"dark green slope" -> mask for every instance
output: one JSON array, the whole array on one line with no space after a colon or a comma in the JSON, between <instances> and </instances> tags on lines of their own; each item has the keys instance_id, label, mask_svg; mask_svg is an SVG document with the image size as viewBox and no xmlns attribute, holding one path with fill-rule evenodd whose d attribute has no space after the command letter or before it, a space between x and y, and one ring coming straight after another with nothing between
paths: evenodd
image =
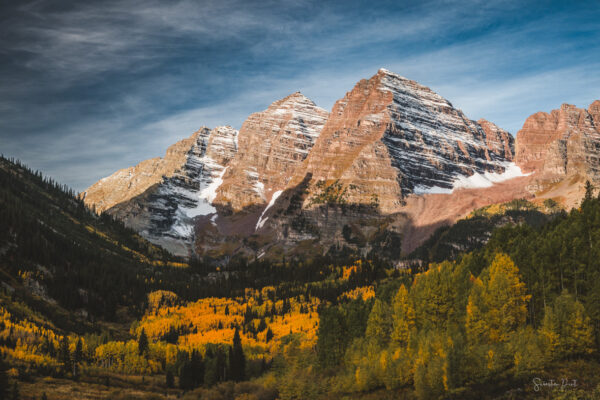
<instances>
[{"instance_id":1,"label":"dark green slope","mask_svg":"<svg viewBox=\"0 0 600 400\"><path fill-rule=\"evenodd\" d=\"M164 250L148 242L119 222L106 215L99 216L87 208L73 191L29 169L17 162L1 157L0 162L0 277L1 291L43 313L65 328L72 325L76 314L80 317L76 325L81 325L81 319L91 322L97 319L112 320L118 319L119 309L124 314L135 314L141 310L147 294L157 282L173 277L180 278L185 268L175 268L167 266L182 261L176 259Z\"/></svg>"}]
</instances>

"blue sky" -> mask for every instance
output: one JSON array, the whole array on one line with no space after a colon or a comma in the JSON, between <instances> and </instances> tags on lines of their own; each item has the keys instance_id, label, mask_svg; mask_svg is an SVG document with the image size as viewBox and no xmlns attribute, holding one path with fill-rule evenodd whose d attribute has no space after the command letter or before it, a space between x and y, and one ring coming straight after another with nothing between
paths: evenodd
<instances>
[{"instance_id":1,"label":"blue sky","mask_svg":"<svg viewBox=\"0 0 600 400\"><path fill-rule=\"evenodd\" d=\"M166 1L144 0L101 1L35 1L3 2L0 6L0 153L18 158L80 191L102 177L147 158L163 155L167 146L189 135L201 126L231 125L238 128L249 114L266 108L271 102L299 90L327 110L361 79L371 77L381 66L431 87L473 119L486 118L515 134L527 116L538 111L549 111L566 102L585 108L600 95L600 1L563 2L491 1L258 1Z\"/></svg>"}]
</instances>

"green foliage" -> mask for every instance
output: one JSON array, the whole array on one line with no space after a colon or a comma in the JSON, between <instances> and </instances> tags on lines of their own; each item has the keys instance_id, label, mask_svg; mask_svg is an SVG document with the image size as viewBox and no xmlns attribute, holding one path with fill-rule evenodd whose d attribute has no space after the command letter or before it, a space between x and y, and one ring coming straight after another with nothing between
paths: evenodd
<instances>
[{"instance_id":1,"label":"green foliage","mask_svg":"<svg viewBox=\"0 0 600 400\"><path fill-rule=\"evenodd\" d=\"M138 338L138 349L139 355L143 355L147 353L149 344L148 342L148 338L145 332L144 328L142 328Z\"/></svg>"},{"instance_id":2,"label":"green foliage","mask_svg":"<svg viewBox=\"0 0 600 400\"><path fill-rule=\"evenodd\" d=\"M404 285L401 285L393 301L392 307L393 313L393 328L391 338L394 344L402 348L406 348L409 344L416 328L415 321L415 313L413 305L408 295L408 291Z\"/></svg>"},{"instance_id":3,"label":"green foliage","mask_svg":"<svg viewBox=\"0 0 600 400\"><path fill-rule=\"evenodd\" d=\"M8 399L8 392L9 382L7 372L8 367L2 356L0 354L0 400L4 400Z\"/></svg>"},{"instance_id":4,"label":"green foliage","mask_svg":"<svg viewBox=\"0 0 600 400\"><path fill-rule=\"evenodd\" d=\"M310 204L325 204L329 205L340 204L347 204L347 192L348 188L343 186L343 184L337 180L327 186L326 182L321 180L316 183L315 187L318 191L310 200Z\"/></svg>"},{"instance_id":5,"label":"green foliage","mask_svg":"<svg viewBox=\"0 0 600 400\"><path fill-rule=\"evenodd\" d=\"M241 340L238 329L236 328L234 333L232 350L231 348L230 353L230 362L229 366L230 370L230 378L235 381L239 381L244 380L245 374L246 363L246 359L243 350Z\"/></svg>"},{"instance_id":6,"label":"green foliage","mask_svg":"<svg viewBox=\"0 0 600 400\"><path fill-rule=\"evenodd\" d=\"M319 312L319 324L317 344L317 353L320 366L326 368L337 366L342 360L350 343L354 338L358 338L364 336L371 307L369 302L364 302L359 299L336 306L322 307Z\"/></svg>"},{"instance_id":7,"label":"green foliage","mask_svg":"<svg viewBox=\"0 0 600 400\"><path fill-rule=\"evenodd\" d=\"M416 322L419 329L446 329L463 323L465 314L466 303L470 286L469 272L464 265L447 262L437 265L432 265L427 272L416 276L411 292L411 296L415 309Z\"/></svg>"},{"instance_id":8,"label":"green foliage","mask_svg":"<svg viewBox=\"0 0 600 400\"><path fill-rule=\"evenodd\" d=\"M593 353L595 348L593 327L590 320L585 311L584 306L565 290L554 302L553 306L547 308L540 331L545 342L547 354L551 359L560 359Z\"/></svg>"},{"instance_id":9,"label":"green foliage","mask_svg":"<svg viewBox=\"0 0 600 400\"><path fill-rule=\"evenodd\" d=\"M391 309L388 304L378 299L376 299L371 310L367 323L365 335L370 342L379 348L385 347L389 342L392 331L392 324Z\"/></svg>"},{"instance_id":10,"label":"green foliage","mask_svg":"<svg viewBox=\"0 0 600 400\"><path fill-rule=\"evenodd\" d=\"M517 267L506 254L498 253L494 259L489 269L483 272L484 278L476 281L467 305L467 316L466 325L467 333L471 342L478 343L482 342L491 343L506 342L512 333L525 324L527 312L527 303L531 296L526 293L525 284L521 281Z\"/></svg>"}]
</instances>

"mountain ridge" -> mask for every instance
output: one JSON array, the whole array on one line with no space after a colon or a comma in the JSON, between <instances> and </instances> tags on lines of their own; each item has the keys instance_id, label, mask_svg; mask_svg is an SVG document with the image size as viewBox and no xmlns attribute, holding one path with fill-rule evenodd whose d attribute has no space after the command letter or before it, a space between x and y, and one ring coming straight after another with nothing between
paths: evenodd
<instances>
[{"instance_id":1,"label":"mountain ridge","mask_svg":"<svg viewBox=\"0 0 600 400\"><path fill-rule=\"evenodd\" d=\"M204 212L176 217L186 208L186 198L167 188L176 171L159 179L154 176L144 192L107 208L93 190L86 191L86 201L132 225L147 238L180 255L207 255L218 258L241 254L258 256L274 249L274 254L285 254L309 243L321 252L332 246L348 246L360 250L356 243L367 243L376 232L403 236L403 252L410 251L441 225L454 222L475 208L518 198L554 198L571 206L581 194L581 187L564 183L567 176L580 182L587 178L599 180L600 163L591 150L600 150L600 133L596 130L600 119L600 101L596 101L586 110L564 105L559 112L539 113L529 117L515 139L511 134L486 119L471 120L449 102L429 88L382 68L371 78L362 80L327 112L297 91L271 104L266 110L250 115L236 136L236 147L211 175L215 183ZM566 158L571 159L570 170L557 178L551 163L564 163ZM190 138L173 145L184 147L194 141ZM194 186L194 173L182 180ZM164 209L170 209L170 217L164 217ZM436 215L428 215L428 209L437 210ZM140 214L144 223L135 225ZM569 123L553 124L561 118ZM181 158L181 147L173 150Z\"/></svg>"}]
</instances>

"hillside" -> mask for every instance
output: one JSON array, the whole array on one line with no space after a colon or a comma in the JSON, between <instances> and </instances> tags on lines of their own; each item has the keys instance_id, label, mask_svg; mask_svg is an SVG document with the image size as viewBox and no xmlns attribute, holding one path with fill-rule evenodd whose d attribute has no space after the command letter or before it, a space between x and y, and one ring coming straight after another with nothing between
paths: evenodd
<instances>
[{"instance_id":1,"label":"hillside","mask_svg":"<svg viewBox=\"0 0 600 400\"><path fill-rule=\"evenodd\" d=\"M75 197L73 192L36 172L2 157L0 161L0 245L1 253L0 266L3 277L4 289L16 296L22 293L27 302L25 292L33 293L39 304L52 304L70 312L76 312L85 320L91 321L97 318L116 319L119 308L127 307L131 310L140 310L144 301L146 291L144 278L160 277L160 273L153 265L184 265L164 250L149 243L132 230L107 215L98 216Z\"/></svg>"}]
</instances>

